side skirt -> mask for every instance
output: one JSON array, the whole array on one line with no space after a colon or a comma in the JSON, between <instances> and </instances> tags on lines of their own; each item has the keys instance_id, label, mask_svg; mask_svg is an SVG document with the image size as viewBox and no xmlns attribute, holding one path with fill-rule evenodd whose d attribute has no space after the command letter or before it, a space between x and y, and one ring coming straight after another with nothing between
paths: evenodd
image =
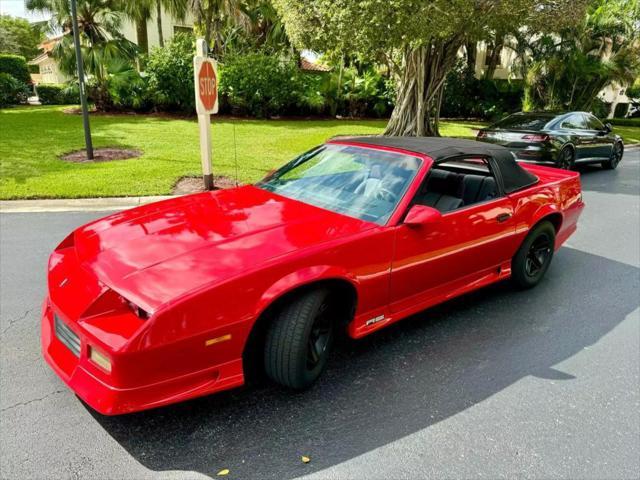
<instances>
[{"instance_id":1,"label":"side skirt","mask_svg":"<svg viewBox=\"0 0 640 480\"><path fill-rule=\"evenodd\" d=\"M446 284L434 289L432 295L410 307L392 314L389 308L379 309L360 314L349 324L348 333L353 338L360 338L419 312L462 295L508 278L512 275L510 261L506 261L500 265Z\"/></svg>"}]
</instances>

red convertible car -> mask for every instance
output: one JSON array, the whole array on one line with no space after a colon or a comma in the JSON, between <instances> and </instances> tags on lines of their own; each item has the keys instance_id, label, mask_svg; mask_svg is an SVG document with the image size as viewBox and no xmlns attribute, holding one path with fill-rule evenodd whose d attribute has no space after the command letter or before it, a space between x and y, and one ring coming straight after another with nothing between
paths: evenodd
<instances>
[{"instance_id":1,"label":"red convertible car","mask_svg":"<svg viewBox=\"0 0 640 480\"><path fill-rule=\"evenodd\" d=\"M274 381L297 390L310 386L324 369L334 337L344 331L353 338L362 337L433 305L509 277L521 288L536 286L548 268L555 250L574 232L583 206L579 174L540 166L520 166L506 148L478 142L436 138L356 137L333 140L299 156L255 185L180 197L117 213L78 228L59 244L48 260L48 291L42 312L42 347L45 360L79 397L103 415L122 414L172 403L243 385L249 368L258 366Z\"/></svg>"}]
</instances>

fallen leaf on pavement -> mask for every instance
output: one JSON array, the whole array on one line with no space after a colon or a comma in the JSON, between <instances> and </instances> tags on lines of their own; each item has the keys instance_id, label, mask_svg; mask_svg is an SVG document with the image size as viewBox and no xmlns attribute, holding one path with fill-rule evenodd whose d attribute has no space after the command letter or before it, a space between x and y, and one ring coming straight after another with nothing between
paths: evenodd
<instances>
[{"instance_id":1,"label":"fallen leaf on pavement","mask_svg":"<svg viewBox=\"0 0 640 480\"><path fill-rule=\"evenodd\" d=\"M224 476L229 474L229 469L222 469L216 474L219 476Z\"/></svg>"},{"instance_id":2,"label":"fallen leaf on pavement","mask_svg":"<svg viewBox=\"0 0 640 480\"><path fill-rule=\"evenodd\" d=\"M306 456L302 456L301 459L303 463L308 463L310 462L310 458Z\"/></svg>"}]
</instances>

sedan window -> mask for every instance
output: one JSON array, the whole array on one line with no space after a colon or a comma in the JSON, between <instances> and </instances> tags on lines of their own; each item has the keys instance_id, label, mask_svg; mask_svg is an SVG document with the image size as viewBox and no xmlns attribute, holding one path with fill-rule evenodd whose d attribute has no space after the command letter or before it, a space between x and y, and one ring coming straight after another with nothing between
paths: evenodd
<instances>
[{"instance_id":1,"label":"sedan window","mask_svg":"<svg viewBox=\"0 0 640 480\"><path fill-rule=\"evenodd\" d=\"M561 128L572 129L588 129L585 118L580 114L572 114L566 119L561 123Z\"/></svg>"},{"instance_id":2,"label":"sedan window","mask_svg":"<svg viewBox=\"0 0 640 480\"><path fill-rule=\"evenodd\" d=\"M595 116L591 115L585 115L587 123L588 128L592 130L601 131L605 129L604 125Z\"/></svg>"},{"instance_id":3,"label":"sedan window","mask_svg":"<svg viewBox=\"0 0 640 480\"><path fill-rule=\"evenodd\" d=\"M544 113L525 113L527 114L518 113L506 117L490 127L490 129L505 130L528 130L539 131L545 129L547 125L554 117L553 115Z\"/></svg>"}]
</instances>

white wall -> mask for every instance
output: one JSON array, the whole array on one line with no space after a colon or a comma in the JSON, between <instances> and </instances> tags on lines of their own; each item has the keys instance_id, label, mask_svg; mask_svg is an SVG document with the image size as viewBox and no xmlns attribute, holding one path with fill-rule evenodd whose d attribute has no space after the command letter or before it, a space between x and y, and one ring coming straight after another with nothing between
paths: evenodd
<instances>
[{"instance_id":1,"label":"white wall","mask_svg":"<svg viewBox=\"0 0 640 480\"><path fill-rule=\"evenodd\" d=\"M172 38L174 34L174 26L180 26L193 27L193 18L189 13L184 21L178 21L168 14L163 9L162 16L162 25L163 39L166 42ZM149 49L159 46L159 39L155 11L153 16L147 23L147 32ZM128 20L124 20L122 26L122 32L125 38L137 44L136 28L134 23Z\"/></svg>"}]
</instances>

